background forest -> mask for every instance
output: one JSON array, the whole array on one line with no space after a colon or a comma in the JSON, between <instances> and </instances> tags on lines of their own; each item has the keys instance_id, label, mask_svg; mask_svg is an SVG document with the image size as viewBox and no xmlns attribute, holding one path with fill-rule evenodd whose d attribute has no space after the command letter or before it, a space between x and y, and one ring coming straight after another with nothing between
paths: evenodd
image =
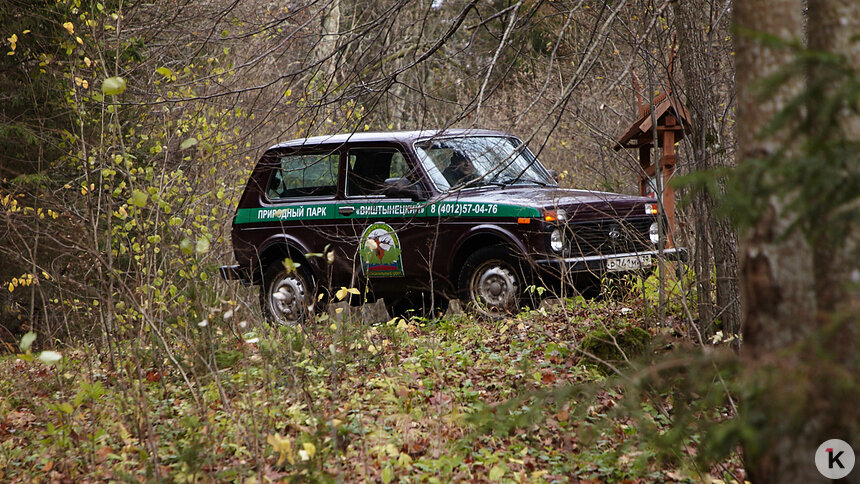
<instances>
[{"instance_id":1,"label":"background forest","mask_svg":"<svg viewBox=\"0 0 860 484\"><path fill-rule=\"evenodd\" d=\"M860 8L847 1L613 0L242 1L6 0L0 7L0 342L0 480L17 482L98 480L196 482L350 481L683 482L813 482L821 478L809 457L827 437L857 441L858 195ZM372 310L336 304L310 328L262 325L256 291L221 282L217 266L232 263L229 228L244 183L262 150L280 140L331 133L457 127L497 128L520 136L549 168L559 171L562 186L637 193L638 153L612 148L640 111L662 93L671 93L690 113L692 125L678 146L678 238L694 255L689 266L620 288L608 299L567 298L494 324L453 313L438 321L389 319Z\"/></svg>"}]
</instances>

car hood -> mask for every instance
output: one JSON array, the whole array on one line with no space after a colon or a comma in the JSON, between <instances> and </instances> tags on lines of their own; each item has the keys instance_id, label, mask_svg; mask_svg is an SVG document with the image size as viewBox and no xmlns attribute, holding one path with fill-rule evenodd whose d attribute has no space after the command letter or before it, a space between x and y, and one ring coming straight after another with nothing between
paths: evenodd
<instances>
[{"instance_id":1,"label":"car hood","mask_svg":"<svg viewBox=\"0 0 860 484\"><path fill-rule=\"evenodd\" d=\"M574 216L579 219L640 215L645 215L644 204L649 203L656 203L656 199L645 197L606 192L533 186L518 187L486 187L462 190L455 194L449 194L445 199L451 201L494 203L550 210L564 209L570 218Z\"/></svg>"}]
</instances>

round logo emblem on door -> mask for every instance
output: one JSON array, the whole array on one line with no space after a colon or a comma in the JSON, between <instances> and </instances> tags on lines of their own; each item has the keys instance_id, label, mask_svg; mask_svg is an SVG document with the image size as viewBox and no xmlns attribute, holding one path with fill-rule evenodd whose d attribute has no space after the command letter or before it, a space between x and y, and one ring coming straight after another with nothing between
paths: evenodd
<instances>
[{"instance_id":1,"label":"round logo emblem on door","mask_svg":"<svg viewBox=\"0 0 860 484\"><path fill-rule=\"evenodd\" d=\"M392 227L382 221L372 224L365 229L360 240L359 253L362 263L362 269L367 277L398 277L404 275L402 261L400 241Z\"/></svg>"}]
</instances>

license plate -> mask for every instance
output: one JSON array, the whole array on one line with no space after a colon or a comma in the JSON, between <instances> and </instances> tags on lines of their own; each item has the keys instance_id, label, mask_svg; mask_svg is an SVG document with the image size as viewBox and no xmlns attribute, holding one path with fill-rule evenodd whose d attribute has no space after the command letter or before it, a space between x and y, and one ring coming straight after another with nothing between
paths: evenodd
<instances>
[{"instance_id":1,"label":"license plate","mask_svg":"<svg viewBox=\"0 0 860 484\"><path fill-rule=\"evenodd\" d=\"M631 256L608 259L606 267L607 271L633 271L648 267L652 264L651 255L641 255L639 256Z\"/></svg>"}]
</instances>

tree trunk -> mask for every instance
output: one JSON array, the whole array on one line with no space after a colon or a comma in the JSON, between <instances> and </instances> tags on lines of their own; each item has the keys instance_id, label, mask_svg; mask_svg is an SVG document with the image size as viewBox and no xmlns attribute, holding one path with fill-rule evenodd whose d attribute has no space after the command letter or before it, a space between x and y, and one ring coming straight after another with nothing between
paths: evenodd
<instances>
[{"instance_id":1,"label":"tree trunk","mask_svg":"<svg viewBox=\"0 0 860 484\"><path fill-rule=\"evenodd\" d=\"M820 442L821 422L810 413L816 387L811 381L801 351L778 352L790 348L803 340L814 330L816 309L810 246L797 231L783 237L792 221L787 213L785 200L770 196L766 209L745 236L742 246L743 355L747 365L758 377L741 410L745 418L755 421L755 437L745 441L745 464L751 481L757 483L793 483L820 482L823 478L816 470L812 456ZM796 37L802 30L801 5L799 0L739 0L735 2L734 23L738 28L736 34L737 131L739 164L765 158L784 147L790 156L798 141L770 136L764 138L759 135L767 124L799 90L800 80L789 80L766 100L761 99L756 83L771 76L792 60L791 50L772 47L753 36L749 32L773 35L786 40Z\"/></svg>"},{"instance_id":2,"label":"tree trunk","mask_svg":"<svg viewBox=\"0 0 860 484\"><path fill-rule=\"evenodd\" d=\"M331 0L328 10L323 14L321 22L321 35L320 40L315 50L315 62L319 71L322 72L326 80L330 79L335 72L337 64L336 60L331 58L337 45L337 37L339 32L341 15L340 10L340 0Z\"/></svg>"},{"instance_id":3,"label":"tree trunk","mask_svg":"<svg viewBox=\"0 0 860 484\"><path fill-rule=\"evenodd\" d=\"M731 165L722 115L730 93L720 91L722 69L720 65L727 53L715 52L723 26L714 23L722 16L720 6L712 5L708 9L692 2L677 2L674 8L679 38L679 58L684 76L687 106L691 114L693 127L687 138L691 144L693 157L692 164L695 169L704 171L720 166ZM694 203L696 214L696 263L698 282L700 332L704 335L712 334L714 318L722 322L721 328L726 335L740 334L740 305L737 284L737 233L728 221L714 216L714 201L708 192L698 194ZM716 307L713 306L712 270L716 276Z\"/></svg>"},{"instance_id":4,"label":"tree trunk","mask_svg":"<svg viewBox=\"0 0 860 484\"><path fill-rule=\"evenodd\" d=\"M771 197L766 210L745 237L743 251L743 282L745 354L754 359L760 352L788 347L808 334L807 323L815 313L815 303L810 250L808 243L796 232L787 238L780 238L791 222L785 214L784 201ZM791 52L787 49L771 48L749 34L754 32L771 34L788 40L801 31L800 4L798 0L741 0L735 3L735 24L742 29L736 37L736 73L738 108L737 124L738 158L740 163L765 158L785 146L790 151L796 140L779 139L775 136L764 138L757 136L765 126L798 91L799 81L788 81L772 96L763 101L755 88L756 83L772 75L791 60Z\"/></svg>"},{"instance_id":5,"label":"tree trunk","mask_svg":"<svg viewBox=\"0 0 860 484\"><path fill-rule=\"evenodd\" d=\"M855 0L818 0L811 5L808 14L808 48L814 51L825 51L843 56L846 63L856 72L860 72L860 41L851 41L851 37L860 33L860 4ZM843 236L843 240L834 240L833 233L822 233L816 242L814 256L816 296L819 310L840 311L845 309L845 304L850 302L850 295L845 284L858 269L856 233ZM842 132L838 137L838 141L860 141L860 116L851 116L840 127ZM819 136L823 138L829 133L810 133L810 136ZM821 73L810 72L810 77L815 77Z\"/></svg>"}]
</instances>

